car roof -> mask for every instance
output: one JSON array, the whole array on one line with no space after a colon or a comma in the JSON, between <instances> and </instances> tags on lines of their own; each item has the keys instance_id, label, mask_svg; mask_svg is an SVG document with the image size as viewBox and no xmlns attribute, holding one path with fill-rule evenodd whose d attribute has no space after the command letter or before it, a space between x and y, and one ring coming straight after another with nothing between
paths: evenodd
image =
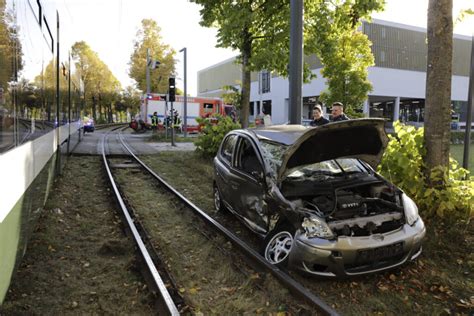
<instances>
[{"instance_id":1,"label":"car roof","mask_svg":"<svg viewBox=\"0 0 474 316\"><path fill-rule=\"evenodd\" d=\"M307 129L307 127L300 125L274 125L266 127L260 128L256 128L248 129L249 132L253 132L259 140L266 140L279 143L286 145L292 145Z\"/></svg>"}]
</instances>

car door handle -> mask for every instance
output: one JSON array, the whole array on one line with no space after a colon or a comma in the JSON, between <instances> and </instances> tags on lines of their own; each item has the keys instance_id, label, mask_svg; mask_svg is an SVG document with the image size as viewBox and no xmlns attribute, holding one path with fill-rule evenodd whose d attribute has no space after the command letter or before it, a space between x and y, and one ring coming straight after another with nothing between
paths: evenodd
<instances>
[{"instance_id":1,"label":"car door handle","mask_svg":"<svg viewBox=\"0 0 474 316\"><path fill-rule=\"evenodd\" d=\"M230 185L232 189L237 190L239 186L239 183L235 181L230 181Z\"/></svg>"}]
</instances>

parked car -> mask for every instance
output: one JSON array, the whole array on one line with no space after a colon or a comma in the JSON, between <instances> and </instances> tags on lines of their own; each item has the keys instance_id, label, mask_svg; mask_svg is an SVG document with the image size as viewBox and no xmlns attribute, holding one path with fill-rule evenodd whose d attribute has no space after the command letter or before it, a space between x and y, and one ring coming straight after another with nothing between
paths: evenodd
<instances>
[{"instance_id":1,"label":"parked car","mask_svg":"<svg viewBox=\"0 0 474 316\"><path fill-rule=\"evenodd\" d=\"M422 251L422 241L425 235L425 227L415 203L401 190L374 171L382 156L388 141L384 128L384 119L356 119L310 128L299 125L283 125L232 131L225 136L214 160L214 203L217 210L227 209L262 238L262 254L272 264L292 267L319 276L345 276L369 273L396 267L419 256Z\"/></svg>"}]
</instances>

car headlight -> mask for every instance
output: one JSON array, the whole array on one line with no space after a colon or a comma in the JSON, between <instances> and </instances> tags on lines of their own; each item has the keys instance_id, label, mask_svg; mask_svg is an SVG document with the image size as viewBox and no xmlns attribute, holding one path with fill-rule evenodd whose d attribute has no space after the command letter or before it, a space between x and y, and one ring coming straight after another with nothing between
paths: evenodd
<instances>
[{"instance_id":1,"label":"car headlight","mask_svg":"<svg viewBox=\"0 0 474 316\"><path fill-rule=\"evenodd\" d=\"M326 223L322 220L316 217L311 216L313 217L305 217L302 224L302 228L304 229L306 237L309 238L319 237L320 238L330 239L334 237L334 236L331 230Z\"/></svg>"},{"instance_id":2,"label":"car headlight","mask_svg":"<svg viewBox=\"0 0 474 316\"><path fill-rule=\"evenodd\" d=\"M413 225L418 219L419 217L418 208L414 201L405 194L403 194L402 197L405 214L407 221L408 225Z\"/></svg>"}]
</instances>

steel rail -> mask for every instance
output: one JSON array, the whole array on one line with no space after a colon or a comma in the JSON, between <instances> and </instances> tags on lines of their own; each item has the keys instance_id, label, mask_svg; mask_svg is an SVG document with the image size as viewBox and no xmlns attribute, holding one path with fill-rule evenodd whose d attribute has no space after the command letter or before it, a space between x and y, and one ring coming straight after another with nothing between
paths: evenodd
<instances>
[{"instance_id":1,"label":"steel rail","mask_svg":"<svg viewBox=\"0 0 474 316\"><path fill-rule=\"evenodd\" d=\"M170 185L136 156L131 149L125 142L121 133L120 132L119 136L123 146L124 146L133 158L141 165L167 189L175 195L181 200L204 220L235 245L244 253L260 265L269 271L281 282L286 286L295 294L299 296L317 308L319 312L325 315L339 315L335 310L286 273L281 270L276 266L271 264L257 252L251 248L234 234L195 205Z\"/></svg>"},{"instance_id":2,"label":"steel rail","mask_svg":"<svg viewBox=\"0 0 474 316\"><path fill-rule=\"evenodd\" d=\"M118 202L136 243L143 258L152 276L153 280L166 307L166 311L169 315L178 316L179 312L170 295L147 249L133 221L114 180L109 166L107 160L105 152L105 140L110 132L104 135L102 139L102 157L109 179Z\"/></svg>"}]
</instances>

